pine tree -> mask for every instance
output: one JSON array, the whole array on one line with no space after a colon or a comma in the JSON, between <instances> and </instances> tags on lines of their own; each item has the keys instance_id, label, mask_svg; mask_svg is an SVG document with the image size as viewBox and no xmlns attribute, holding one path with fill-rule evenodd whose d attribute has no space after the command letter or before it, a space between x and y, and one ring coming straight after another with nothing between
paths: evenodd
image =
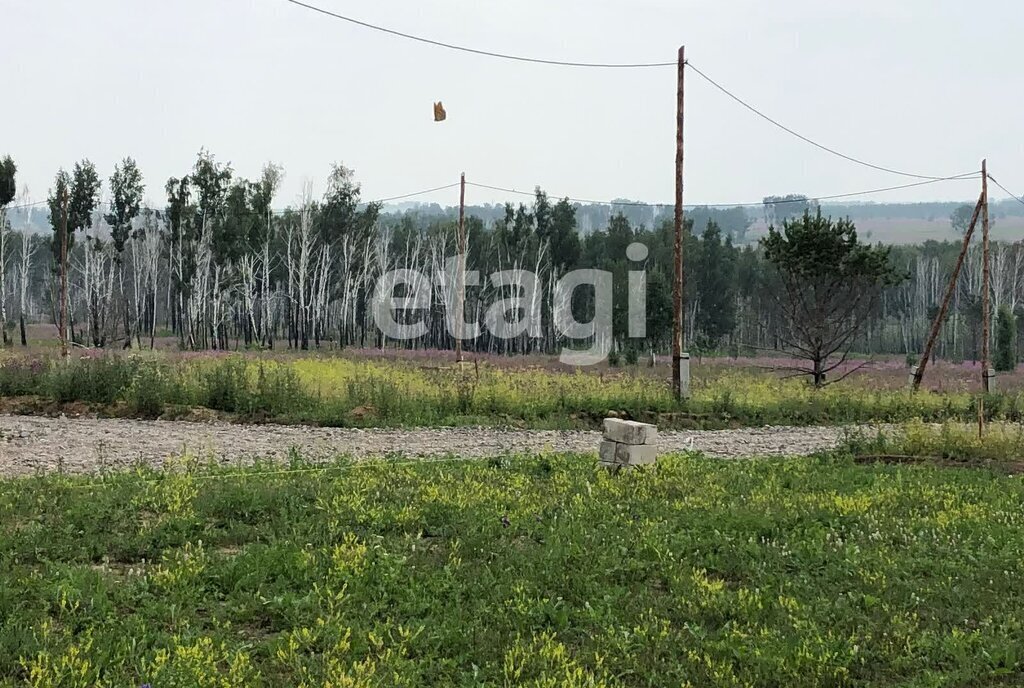
<instances>
[{"instance_id":1,"label":"pine tree","mask_svg":"<svg viewBox=\"0 0 1024 688\"><path fill-rule=\"evenodd\" d=\"M1003 304L998 311L996 330L996 351L994 366L997 371L1004 372L1014 371L1017 360L1015 335L1016 325L1015 318L1010 308Z\"/></svg>"},{"instance_id":2,"label":"pine tree","mask_svg":"<svg viewBox=\"0 0 1024 688\"><path fill-rule=\"evenodd\" d=\"M815 386L820 387L826 383L826 375L844 363L855 340L867 323L884 288L898 285L907 277L894 267L890 259L890 249L866 245L859 240L853 223L843 219L836 221L823 216L820 209L813 215L806 211L801 219L784 222L782 231L770 226L768 235L761 240L766 259L775 267L781 289L774 295L783 321L780 340L793 355L810 365L793 368L811 377Z\"/></svg>"},{"instance_id":3,"label":"pine tree","mask_svg":"<svg viewBox=\"0 0 1024 688\"><path fill-rule=\"evenodd\" d=\"M730 237L723 242L720 227L713 221L709 221L702 237L694 271L695 289L698 301L696 320L697 330L710 349L717 348L722 339L734 331L736 324L735 267L734 252Z\"/></svg>"},{"instance_id":4,"label":"pine tree","mask_svg":"<svg viewBox=\"0 0 1024 688\"><path fill-rule=\"evenodd\" d=\"M16 166L11 157L7 156L0 160L0 332L4 346L8 343L7 330L6 289L7 280L6 270L8 262L8 242L11 234L9 222L6 215L6 208L14 198L16 193Z\"/></svg>"}]
</instances>

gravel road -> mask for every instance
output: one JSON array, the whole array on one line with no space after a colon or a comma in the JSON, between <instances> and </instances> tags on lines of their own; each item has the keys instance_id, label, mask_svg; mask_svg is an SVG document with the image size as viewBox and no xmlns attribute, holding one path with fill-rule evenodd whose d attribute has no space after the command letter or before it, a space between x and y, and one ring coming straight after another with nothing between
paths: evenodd
<instances>
[{"instance_id":1,"label":"gravel road","mask_svg":"<svg viewBox=\"0 0 1024 688\"><path fill-rule=\"evenodd\" d=\"M0 415L0 476L14 476L61 469L77 474L129 466L141 462L157 465L184 452L229 463L260 457L284 458L293 447L308 458L322 459L341 454L362 458L396 453L416 458L452 454L468 457L494 456L513 451L596 452L601 433L589 431L538 431L477 428L379 429L367 430L196 422ZM803 455L834 446L844 433L844 428L826 427L804 428L772 427L765 428L715 431L661 432L659 444L663 452L693 449L721 458L788 455Z\"/></svg>"}]
</instances>

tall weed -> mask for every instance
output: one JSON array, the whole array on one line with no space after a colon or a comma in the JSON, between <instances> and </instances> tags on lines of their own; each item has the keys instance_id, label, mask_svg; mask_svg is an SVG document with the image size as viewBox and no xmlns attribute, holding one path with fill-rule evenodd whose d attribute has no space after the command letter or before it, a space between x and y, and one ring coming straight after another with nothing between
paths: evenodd
<instances>
[{"instance_id":1,"label":"tall weed","mask_svg":"<svg viewBox=\"0 0 1024 688\"><path fill-rule=\"evenodd\" d=\"M49 365L42 377L40 388L43 395L62 403L78 401L101 404L111 404L121 399L133 380L138 368L138 363L133 359L114 356L95 357L64 361L55 361Z\"/></svg>"}]
</instances>

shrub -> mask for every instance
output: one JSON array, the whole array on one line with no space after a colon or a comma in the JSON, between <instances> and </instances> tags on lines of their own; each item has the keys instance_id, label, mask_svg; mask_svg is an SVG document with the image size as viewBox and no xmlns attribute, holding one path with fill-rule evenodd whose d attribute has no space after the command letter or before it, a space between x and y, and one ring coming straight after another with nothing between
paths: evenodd
<instances>
[{"instance_id":1,"label":"shrub","mask_svg":"<svg viewBox=\"0 0 1024 688\"><path fill-rule=\"evenodd\" d=\"M105 356L97 358L86 358L52 362L43 376L40 387L44 395L59 402L66 403L76 401L103 404L110 404L121 398L132 382L137 365L134 360L111 356Z\"/></svg>"},{"instance_id":2,"label":"shrub","mask_svg":"<svg viewBox=\"0 0 1024 688\"><path fill-rule=\"evenodd\" d=\"M843 440L843 449L856 456L874 455L947 460L966 463L1019 461L1024 451L1024 431L1019 426L991 425L980 438L976 425L947 422L938 427L918 421L912 421L900 427L874 433L852 432Z\"/></svg>"},{"instance_id":3,"label":"shrub","mask_svg":"<svg viewBox=\"0 0 1024 688\"><path fill-rule=\"evenodd\" d=\"M228 412L235 412L251 410L251 402L247 376L247 365L241 357L231 357L203 370L201 374L201 396L200 404L210 409Z\"/></svg>"},{"instance_id":4,"label":"shrub","mask_svg":"<svg viewBox=\"0 0 1024 688\"><path fill-rule=\"evenodd\" d=\"M299 378L293 367L276 365L269 366L261 362L258 367L255 393L249 412L260 412L270 415L285 415L310 407L311 396L305 391Z\"/></svg>"},{"instance_id":5,"label":"shrub","mask_svg":"<svg viewBox=\"0 0 1024 688\"><path fill-rule=\"evenodd\" d=\"M4 362L0 367L0 396L23 396L37 394L40 390L40 381L45 365L41 360L24 360L12 359Z\"/></svg>"},{"instance_id":6,"label":"shrub","mask_svg":"<svg viewBox=\"0 0 1024 688\"><path fill-rule=\"evenodd\" d=\"M131 385L126 392L126 403L130 413L146 418L155 418L161 415L164 411L166 404L172 401L180 384L171 379L169 371L164 367L156 363L145 363L139 365Z\"/></svg>"}]
</instances>

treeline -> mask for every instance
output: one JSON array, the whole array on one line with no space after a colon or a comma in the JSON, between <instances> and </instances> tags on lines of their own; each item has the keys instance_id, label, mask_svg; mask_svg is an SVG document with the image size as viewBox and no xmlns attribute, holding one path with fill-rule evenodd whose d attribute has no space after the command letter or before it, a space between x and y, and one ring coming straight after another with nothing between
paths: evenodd
<instances>
[{"instance_id":1,"label":"treeline","mask_svg":"<svg viewBox=\"0 0 1024 688\"><path fill-rule=\"evenodd\" d=\"M969 219L974 202L878 203L819 203L803 195L791 194L787 196L767 196L759 206L740 206L724 208L700 206L687 208L687 214L693 218L695 227L703 227L712 216L724 235L728 236L738 245L756 242L748 232L755 222L779 225L783 219L791 219L820 206L826 215L851 219L855 221L884 219L949 223L951 232L963 233L961 213L965 207ZM574 203L579 230L584 234L605 229L613 216L622 214L635 226L654 227L672 220L674 210L668 206L649 206L626 200L604 204ZM385 212L416 215L423 219L455 218L458 209L434 203L405 202L388 208ZM995 220L1024 217L1024 205L1010 199L990 202L990 216ZM488 223L504 218L505 208L502 204L469 205L466 211Z\"/></svg>"},{"instance_id":2,"label":"treeline","mask_svg":"<svg viewBox=\"0 0 1024 688\"><path fill-rule=\"evenodd\" d=\"M174 337L182 349L377 347L453 348L454 342L445 321L453 284L445 278L447 261L458 253L457 221L453 213L410 212L383 215L379 205L364 203L352 170L335 165L320 196L307 185L300 199L285 211L276 211L283 170L267 164L258 180L244 179L204 150L191 170L162 184L163 206L144 207L147 185L135 162L126 158L105 179L88 160L56 175L46 210L49 235L12 231L8 217L0 218L0 322L4 340L25 340L25 322L58 322L60 240L67 196L70 334L79 345L94 347L151 347L158 337ZM550 198L539 188L531 202L497 207L467 217L468 268L484 275L481 286L468 288L465 307L468 320L484 323L490 304L509 296L509 287L485 279L498 271L528 271L537 276L536 302L543 326L511 338L497 338L487 329L463 348L494 353L557 352L566 341L555 325L554 312L568 307L583 321L593 309L592 295L567 304L555 285L572 270L595 268L613 273L613 350L642 354L669 350L671 327L673 229L669 215L631 206L609 206L600 228L581 232L579 204ZM745 353L782 349L776 274L757 245L739 245L751 219L742 209L700 209L687 213L685 337L691 350ZM868 354L919 353L960 249L956 243L933 243L892 249L892 260L910 278L886 291L853 349ZM375 325L372 299L379 276L396 269L416 271L431 277L429 309L415 316L427 322L426 334L410 342L386 342ZM980 345L981 287L980 250L975 246L968 256L939 345L939 356L952 359L978 358ZM993 310L1004 305L1024 315L1024 246L995 242L992 260ZM629 271L645 271L647 338L628 338ZM14 164L0 200L0 211L14 201ZM783 204L772 210L779 221L811 205ZM638 241L648 248L644 261L629 260L626 248Z\"/></svg>"}]
</instances>

